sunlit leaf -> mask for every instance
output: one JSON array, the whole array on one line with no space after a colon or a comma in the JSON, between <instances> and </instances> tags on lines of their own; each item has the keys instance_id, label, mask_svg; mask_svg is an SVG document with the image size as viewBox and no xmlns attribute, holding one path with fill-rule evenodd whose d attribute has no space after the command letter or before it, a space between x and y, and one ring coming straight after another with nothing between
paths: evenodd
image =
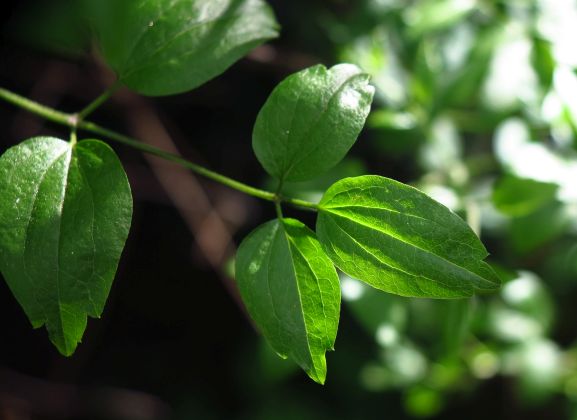
<instances>
[{"instance_id":1,"label":"sunlit leaf","mask_svg":"<svg viewBox=\"0 0 577 420\"><path fill-rule=\"evenodd\" d=\"M237 280L241 295L249 313L273 348L283 358L289 357L302 367L315 382L324 383L326 375L325 351L333 349L338 325L340 302L340 293L338 277L331 261L324 253L313 232L300 222L294 219L272 220L262 225L245 238L238 251L236 263Z\"/></svg>"},{"instance_id":2,"label":"sunlit leaf","mask_svg":"<svg viewBox=\"0 0 577 420\"><path fill-rule=\"evenodd\" d=\"M282 180L295 181L307 180L324 172L338 163L346 154L356 140L364 124L370 109L374 88L368 84L369 76L352 64L341 64L328 69L321 65L308 68L288 77L276 87L259 113L253 130L253 148L260 162L268 173Z\"/></svg>"},{"instance_id":3,"label":"sunlit leaf","mask_svg":"<svg viewBox=\"0 0 577 420\"><path fill-rule=\"evenodd\" d=\"M125 173L116 155L106 144L96 140L82 141L73 146L64 141L49 137L38 137L26 141L6 151L0 160L0 268L10 288L35 328L45 325L51 340L62 354L69 355L73 353L84 332L88 316L99 317L102 312L130 226L132 210L132 197Z\"/></svg>"},{"instance_id":4,"label":"sunlit leaf","mask_svg":"<svg viewBox=\"0 0 577 420\"><path fill-rule=\"evenodd\" d=\"M390 179L377 176L363 176L355 178L346 178L334 184L325 194L320 204L317 226L317 234L325 250L338 268L350 276L356 278L384 291L405 296L448 298L472 296L475 292L493 291L499 287L500 281L489 265L482 260L487 256L487 252L477 237L464 221L445 207L418 190Z\"/></svg>"},{"instance_id":5,"label":"sunlit leaf","mask_svg":"<svg viewBox=\"0 0 577 420\"><path fill-rule=\"evenodd\" d=\"M423 35L427 32L443 30L455 24L464 18L477 7L475 0L423 0L418 2L413 3L412 7L406 8L404 16L408 26L409 37L418 37Z\"/></svg>"},{"instance_id":6,"label":"sunlit leaf","mask_svg":"<svg viewBox=\"0 0 577 420\"><path fill-rule=\"evenodd\" d=\"M255 47L277 36L278 28L271 9L263 0L85 0L90 6L90 15L105 59L116 72L123 83L137 92L148 95L167 95L188 91L219 75L235 62Z\"/></svg>"},{"instance_id":7,"label":"sunlit leaf","mask_svg":"<svg viewBox=\"0 0 577 420\"><path fill-rule=\"evenodd\" d=\"M555 58L553 57L552 44L543 39L535 36L532 39L533 46L531 58L532 63L543 89L548 89L552 86L556 64Z\"/></svg>"}]
</instances>

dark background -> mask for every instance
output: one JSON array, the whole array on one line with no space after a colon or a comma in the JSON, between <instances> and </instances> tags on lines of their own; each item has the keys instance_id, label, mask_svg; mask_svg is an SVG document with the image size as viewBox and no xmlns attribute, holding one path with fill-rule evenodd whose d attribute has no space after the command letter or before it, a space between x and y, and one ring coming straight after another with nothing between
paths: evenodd
<instances>
[{"instance_id":1,"label":"dark background","mask_svg":"<svg viewBox=\"0 0 577 420\"><path fill-rule=\"evenodd\" d=\"M73 357L63 358L50 343L44 329L34 331L4 282L0 282L0 419L316 419L331 418L354 419L406 418L403 388L371 393L359 384L359 372L367 360L376 358L380 350L344 305L335 352L327 354L329 369L326 386L316 385L301 372L274 360L245 315L227 266L240 240L257 225L275 216L272 206L147 158L123 146L111 143L123 162L133 190L134 214L131 231L102 320L90 319L83 342ZM319 62L330 65L338 61L335 45L322 24L324 15L347 16L356 8L344 1L270 1L282 26L281 37L243 59L218 78L189 93L163 98L140 98L122 89L90 118L100 124L134 136L159 129L185 157L254 186L266 185L266 176L252 152L250 143L252 126L259 109L275 85L291 72ZM54 54L16 36L19 16L38 1L5 2L0 49L0 85L45 104L71 113L80 109L103 91L112 77L97 59ZM521 403L510 379L500 376L480 383L466 392L447 395L444 410L431 418L446 419L549 419L564 418L556 396L538 408ZM350 154L364 163L366 171L408 182L420 175L413 156L393 156L375 152L375 132L366 130ZM1 150L35 135L69 136L66 129L46 122L8 104L0 103ZM315 219L309 214L287 209L288 215L297 215L311 226ZM231 237L215 235L215 226L225 226Z\"/></svg>"}]
</instances>

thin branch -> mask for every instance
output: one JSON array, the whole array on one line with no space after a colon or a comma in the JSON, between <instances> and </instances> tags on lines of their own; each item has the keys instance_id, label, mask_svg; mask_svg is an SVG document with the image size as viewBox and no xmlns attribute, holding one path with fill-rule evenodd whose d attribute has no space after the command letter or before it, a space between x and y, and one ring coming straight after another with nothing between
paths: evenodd
<instances>
[{"instance_id":1,"label":"thin branch","mask_svg":"<svg viewBox=\"0 0 577 420\"><path fill-rule=\"evenodd\" d=\"M103 93L81 111L77 113L78 120L83 120L98 108L109 99L112 95L121 85L120 81L117 81L111 86Z\"/></svg>"},{"instance_id":2,"label":"thin branch","mask_svg":"<svg viewBox=\"0 0 577 420\"><path fill-rule=\"evenodd\" d=\"M298 207L315 211L318 210L318 204L299 199L280 197L275 193L253 187L216 172L176 155L146 144L138 140L111 130L89 121L81 120L77 114L68 114L43 105L3 88L0 88L0 98L14 105L29 111L50 121L73 128L73 127L101 135L110 139L146 153L152 154L185 167L200 175L249 195L269 201L279 201Z\"/></svg>"}]
</instances>

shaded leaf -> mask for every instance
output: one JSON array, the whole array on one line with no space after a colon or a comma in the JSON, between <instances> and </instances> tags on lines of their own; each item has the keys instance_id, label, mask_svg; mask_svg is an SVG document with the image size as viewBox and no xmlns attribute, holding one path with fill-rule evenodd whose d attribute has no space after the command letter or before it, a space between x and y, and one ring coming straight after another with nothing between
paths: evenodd
<instances>
[{"instance_id":1,"label":"shaded leaf","mask_svg":"<svg viewBox=\"0 0 577 420\"><path fill-rule=\"evenodd\" d=\"M467 224L455 214L442 205L416 189L387 178L376 176L362 176L354 178L346 178L334 184L325 194L321 201L317 223L317 235L325 250L336 266L350 276L356 278L384 291L405 296L446 298L467 297L478 291L489 291L499 288L500 281L489 265L482 261L487 255L485 248Z\"/></svg>"},{"instance_id":2,"label":"shaded leaf","mask_svg":"<svg viewBox=\"0 0 577 420\"><path fill-rule=\"evenodd\" d=\"M238 251L236 263L237 280L241 295L249 313L276 352L283 358L289 357L302 367L315 382L324 383L326 372L325 351L333 349L338 325L340 305L340 291L338 277L332 263L323 251L313 232L300 222L293 219L272 220L262 225L245 238Z\"/></svg>"},{"instance_id":3,"label":"shaded leaf","mask_svg":"<svg viewBox=\"0 0 577 420\"><path fill-rule=\"evenodd\" d=\"M548 183L527 179L519 178L512 176L505 176L496 183L493 190L492 199L494 204L497 209L506 214L514 216L524 216L540 209L555 200L556 193L558 189L558 185L553 183Z\"/></svg>"},{"instance_id":4,"label":"shaded leaf","mask_svg":"<svg viewBox=\"0 0 577 420\"><path fill-rule=\"evenodd\" d=\"M90 2L90 13L103 54L107 62L118 74L123 83L133 90L146 95L168 95L188 91L219 75L253 48L278 35L278 27L271 9L263 0L84 0Z\"/></svg>"},{"instance_id":5,"label":"shaded leaf","mask_svg":"<svg viewBox=\"0 0 577 420\"><path fill-rule=\"evenodd\" d=\"M550 202L533 212L519 217L514 217L511 221L509 235L509 240L511 248L521 255L527 254L534 251L540 247L550 243L564 234L571 223L571 218L568 214L564 205L556 200Z\"/></svg>"},{"instance_id":6,"label":"shaded leaf","mask_svg":"<svg viewBox=\"0 0 577 420\"><path fill-rule=\"evenodd\" d=\"M459 299L445 302L447 303L445 308L444 319L442 323L443 327L443 353L444 357L457 357L465 341L470 333L472 321L475 309L476 301L473 299Z\"/></svg>"},{"instance_id":7,"label":"shaded leaf","mask_svg":"<svg viewBox=\"0 0 577 420\"><path fill-rule=\"evenodd\" d=\"M102 312L130 226L132 210L132 199L126 175L115 153L106 144L96 140L81 141L73 147L65 141L49 137L36 137L7 150L0 160L0 268L10 288L35 328L46 325L51 340L63 355L72 355L86 328L87 316L99 317Z\"/></svg>"},{"instance_id":8,"label":"shaded leaf","mask_svg":"<svg viewBox=\"0 0 577 420\"><path fill-rule=\"evenodd\" d=\"M369 83L369 76L352 64L340 64L328 69L319 65L305 69L288 77L276 87L260 111L253 130L253 148L258 159L268 173L284 181L303 181L321 174L335 165L347 154L362 129L369 111L375 89Z\"/></svg>"}]
</instances>

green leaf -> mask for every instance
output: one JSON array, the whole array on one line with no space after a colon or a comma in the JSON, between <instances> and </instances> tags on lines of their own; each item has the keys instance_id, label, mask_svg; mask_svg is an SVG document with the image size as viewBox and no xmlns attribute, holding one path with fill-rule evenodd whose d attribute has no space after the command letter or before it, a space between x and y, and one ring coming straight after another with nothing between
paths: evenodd
<instances>
[{"instance_id":1,"label":"green leaf","mask_svg":"<svg viewBox=\"0 0 577 420\"><path fill-rule=\"evenodd\" d=\"M132 198L126 175L115 153L105 143L95 140L80 141L74 147L62 140L49 137L36 137L28 140L6 151L0 160L0 269L10 288L35 328L46 325L51 340L62 354L71 355L80 341L87 323L87 315L98 318L102 312L130 226L132 210Z\"/></svg>"},{"instance_id":2,"label":"green leaf","mask_svg":"<svg viewBox=\"0 0 577 420\"><path fill-rule=\"evenodd\" d=\"M278 35L278 27L271 8L262 0L84 0L89 2L91 18L105 59L117 73L122 82L130 88L142 94L155 96L181 93L199 86L222 73L235 62L257 46Z\"/></svg>"},{"instance_id":3,"label":"green leaf","mask_svg":"<svg viewBox=\"0 0 577 420\"><path fill-rule=\"evenodd\" d=\"M328 69L321 65L308 68L288 77L275 88L258 115L253 132L253 148L258 159L268 173L284 181L302 181L315 177L337 164L347 153L356 140L368 115L375 88L368 84L370 77L353 64L341 64Z\"/></svg>"},{"instance_id":4,"label":"green leaf","mask_svg":"<svg viewBox=\"0 0 577 420\"><path fill-rule=\"evenodd\" d=\"M325 250L336 266L351 277L356 278L384 291L404 296L445 298L468 297L479 291L491 291L500 287L500 281L489 265L482 261L487 255L485 248L474 233L463 220L442 205L416 189L387 178L376 176L362 176L343 179L329 188L319 204L319 214L317 222L317 235Z\"/></svg>"},{"instance_id":5,"label":"green leaf","mask_svg":"<svg viewBox=\"0 0 577 420\"><path fill-rule=\"evenodd\" d=\"M518 254L525 255L535 251L540 247L543 247L566 233L572 222L571 217L562 203L555 200L532 212L523 216L515 217L511 220L508 239L509 247L517 252Z\"/></svg>"},{"instance_id":6,"label":"green leaf","mask_svg":"<svg viewBox=\"0 0 577 420\"><path fill-rule=\"evenodd\" d=\"M283 358L289 357L302 367L311 378L320 384L324 383L326 375L325 351L333 349L337 331L340 306L340 289L338 277L332 263L323 251L313 232L300 222L293 219L272 220L262 225L245 238L238 250L236 264L237 280L241 295L249 313L276 352Z\"/></svg>"},{"instance_id":7,"label":"green leaf","mask_svg":"<svg viewBox=\"0 0 577 420\"><path fill-rule=\"evenodd\" d=\"M407 30L410 37L415 38L423 37L427 32L440 31L455 26L457 22L465 20L468 15L477 9L476 1L442 0L425 0L413 3L412 7L407 7L405 11L404 16L407 22Z\"/></svg>"},{"instance_id":8,"label":"green leaf","mask_svg":"<svg viewBox=\"0 0 577 420\"><path fill-rule=\"evenodd\" d=\"M513 216L523 216L528 215L542 208L555 200L556 193L558 189L558 184L541 182L530 179L523 179L508 175L499 180L495 185L492 196L493 203L497 209L506 214Z\"/></svg>"}]
</instances>

